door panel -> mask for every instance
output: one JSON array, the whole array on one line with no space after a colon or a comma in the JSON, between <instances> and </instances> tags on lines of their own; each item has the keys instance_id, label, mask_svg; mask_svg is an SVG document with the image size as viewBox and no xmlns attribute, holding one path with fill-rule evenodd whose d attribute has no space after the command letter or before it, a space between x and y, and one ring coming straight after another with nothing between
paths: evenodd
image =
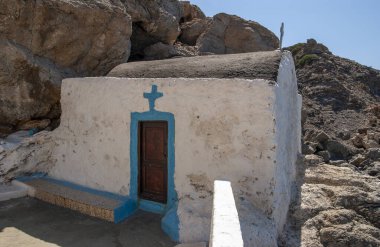
<instances>
[{"instance_id":1,"label":"door panel","mask_svg":"<svg viewBox=\"0 0 380 247\"><path fill-rule=\"evenodd\" d=\"M148 121L146 122L140 122L139 128L140 134L140 141L139 145L140 149L140 171L139 175L140 181L139 185L140 189L140 197L146 199L164 203L166 203L167 191L167 122L155 121Z\"/></svg>"}]
</instances>

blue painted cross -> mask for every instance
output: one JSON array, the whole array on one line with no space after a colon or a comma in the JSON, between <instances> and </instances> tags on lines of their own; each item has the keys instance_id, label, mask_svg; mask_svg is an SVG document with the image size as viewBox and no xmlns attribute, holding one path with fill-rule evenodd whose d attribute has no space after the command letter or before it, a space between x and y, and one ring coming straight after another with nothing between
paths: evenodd
<instances>
[{"instance_id":1,"label":"blue painted cross","mask_svg":"<svg viewBox=\"0 0 380 247\"><path fill-rule=\"evenodd\" d=\"M149 100L149 107L151 112L154 111L155 111L155 101L159 98L163 96L163 93L159 92L157 92L157 85L152 85L152 88L150 93L145 93L143 94L144 98L145 98Z\"/></svg>"}]
</instances>

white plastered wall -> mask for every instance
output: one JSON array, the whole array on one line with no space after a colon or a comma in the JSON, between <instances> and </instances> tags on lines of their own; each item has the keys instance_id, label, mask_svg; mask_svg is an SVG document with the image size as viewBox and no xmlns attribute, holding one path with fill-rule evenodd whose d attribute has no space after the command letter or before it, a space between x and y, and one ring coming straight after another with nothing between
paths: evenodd
<instances>
[{"instance_id":1,"label":"white plastered wall","mask_svg":"<svg viewBox=\"0 0 380 247\"><path fill-rule=\"evenodd\" d=\"M93 188L125 195L129 194L130 170L129 164L130 138L130 113L148 111L148 101L142 97L144 92L150 92L152 84L156 84L164 96L156 101L156 110L173 113L175 117L175 188L178 194L179 202L178 213L180 221L180 241L193 241L208 240L212 205L212 182L217 179L230 180L237 203L248 202L267 215L272 212L276 153L274 115L275 96L273 86L270 82L265 80L215 79L129 79L107 78L64 79L62 90L62 115L60 127L54 132L57 144L53 152L54 166L48 175ZM248 210L242 214L251 214Z\"/></svg>"},{"instance_id":2,"label":"white plastered wall","mask_svg":"<svg viewBox=\"0 0 380 247\"><path fill-rule=\"evenodd\" d=\"M278 234L281 234L284 225L286 221L289 206L292 196L292 191L295 179L297 156L301 153L301 118L302 96L298 94L297 81L293 58L291 52L285 51L283 53L279 68L278 77L275 87L275 93L276 97L274 110L276 122L276 164L275 175L276 179L273 209L273 218L275 222Z\"/></svg>"}]
</instances>

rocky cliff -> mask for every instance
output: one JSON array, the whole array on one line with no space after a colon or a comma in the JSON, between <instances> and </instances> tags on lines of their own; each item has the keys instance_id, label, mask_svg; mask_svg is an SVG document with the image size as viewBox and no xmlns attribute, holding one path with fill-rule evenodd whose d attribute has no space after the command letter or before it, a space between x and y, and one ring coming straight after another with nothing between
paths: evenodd
<instances>
[{"instance_id":1,"label":"rocky cliff","mask_svg":"<svg viewBox=\"0 0 380 247\"><path fill-rule=\"evenodd\" d=\"M136 60L153 60L181 56L190 56L208 54L238 53L252 51L275 50L278 46L278 39L272 32L255 22L244 20L238 17L225 14L219 14L212 18L207 18L201 10L187 1L166 0L43 0L0 0L0 137L20 129L37 128L41 130L47 127L54 128L59 124L60 108L60 83L63 78L87 76L103 76L118 64Z\"/></svg>"},{"instance_id":2,"label":"rocky cliff","mask_svg":"<svg viewBox=\"0 0 380 247\"><path fill-rule=\"evenodd\" d=\"M288 224L283 239L282 246L338 246L380 246L380 147L379 143L380 133L379 123L380 113L380 71L359 64L353 61L335 56L322 44L311 39L304 43L297 44L287 49L291 50L295 59L300 93L303 95L303 145L304 161L299 163L298 186L298 193L295 198L290 212Z\"/></svg>"}]
</instances>

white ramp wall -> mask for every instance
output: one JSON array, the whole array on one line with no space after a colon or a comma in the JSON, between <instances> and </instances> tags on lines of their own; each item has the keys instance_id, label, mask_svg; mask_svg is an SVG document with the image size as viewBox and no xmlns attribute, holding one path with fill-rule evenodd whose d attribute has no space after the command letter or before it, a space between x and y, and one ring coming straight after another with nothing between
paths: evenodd
<instances>
[{"instance_id":1,"label":"white ramp wall","mask_svg":"<svg viewBox=\"0 0 380 247\"><path fill-rule=\"evenodd\" d=\"M239 218L231 185L231 183L227 181L214 181L214 189L213 208L211 228L210 241L209 247L243 247L243 241Z\"/></svg>"}]
</instances>

